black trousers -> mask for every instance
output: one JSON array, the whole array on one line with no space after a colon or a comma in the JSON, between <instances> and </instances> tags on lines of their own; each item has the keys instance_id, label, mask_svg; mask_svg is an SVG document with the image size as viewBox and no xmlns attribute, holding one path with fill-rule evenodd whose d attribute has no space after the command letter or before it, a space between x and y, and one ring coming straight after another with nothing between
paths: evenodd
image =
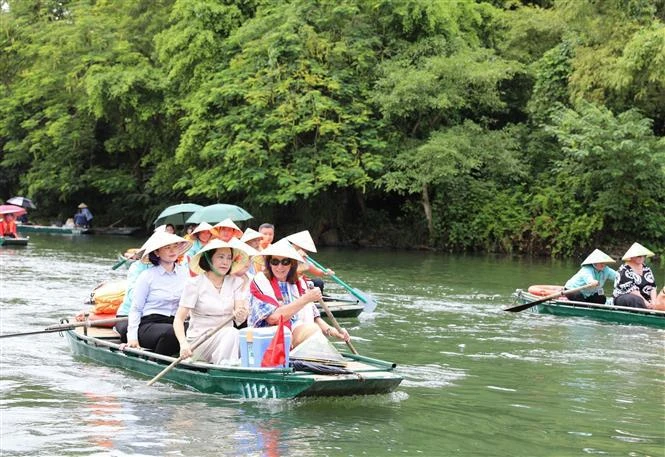
<instances>
[{"instance_id":1,"label":"black trousers","mask_svg":"<svg viewBox=\"0 0 665 457\"><path fill-rule=\"evenodd\" d=\"M163 355L179 355L180 347L173 328L173 317L155 314L142 317L138 330L138 335L139 343L141 347ZM121 336L121 341L127 343L127 320L116 324L115 329ZM185 322L185 331L187 328L187 322Z\"/></svg>"},{"instance_id":2,"label":"black trousers","mask_svg":"<svg viewBox=\"0 0 665 457\"><path fill-rule=\"evenodd\" d=\"M618 297L614 298L614 305L619 306L631 307L638 308L646 308L645 301L639 296L632 294L623 294Z\"/></svg>"},{"instance_id":3,"label":"black trousers","mask_svg":"<svg viewBox=\"0 0 665 457\"><path fill-rule=\"evenodd\" d=\"M606 304L606 297L603 295L595 294L585 297L580 293L576 293L572 294L567 294L568 299L572 301L592 303L601 304Z\"/></svg>"}]
</instances>

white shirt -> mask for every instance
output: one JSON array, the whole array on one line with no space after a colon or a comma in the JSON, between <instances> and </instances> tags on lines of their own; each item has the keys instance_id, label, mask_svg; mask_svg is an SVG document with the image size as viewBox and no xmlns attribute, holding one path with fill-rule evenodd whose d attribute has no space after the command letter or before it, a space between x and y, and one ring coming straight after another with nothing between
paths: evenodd
<instances>
[{"instance_id":1,"label":"white shirt","mask_svg":"<svg viewBox=\"0 0 665 457\"><path fill-rule=\"evenodd\" d=\"M188 280L181 296L179 306L190 309L190 320L187 335L187 339L196 339L208 330L216 327L224 321L232 318L233 314L235 301L246 299L247 293L243 287L244 283L243 279L230 275L225 275L221 290L216 289L213 284L205 275L201 274ZM233 326L230 321L227 326Z\"/></svg>"}]
</instances>

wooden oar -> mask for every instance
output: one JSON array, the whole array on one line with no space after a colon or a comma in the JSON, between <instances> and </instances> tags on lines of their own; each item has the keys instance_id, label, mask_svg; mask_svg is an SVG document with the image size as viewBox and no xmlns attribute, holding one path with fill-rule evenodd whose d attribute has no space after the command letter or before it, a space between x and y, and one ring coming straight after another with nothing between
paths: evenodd
<instances>
[{"instance_id":1,"label":"wooden oar","mask_svg":"<svg viewBox=\"0 0 665 457\"><path fill-rule=\"evenodd\" d=\"M339 284L346 289L357 298L365 304L364 311L369 313L373 312L377 305L376 301L371 297L367 294L357 289L353 288L349 285L333 274L329 276ZM305 258L318 268L326 272L328 269L320 264L309 256L305 256Z\"/></svg>"},{"instance_id":2,"label":"wooden oar","mask_svg":"<svg viewBox=\"0 0 665 457\"><path fill-rule=\"evenodd\" d=\"M224 322L213 329L209 329L196 340L190 347L192 352L216 333L227 325L234 318L232 317ZM180 356L171 363L171 364L164 369L157 375L149 381L148 381L147 385L150 386L166 374L186 357Z\"/></svg>"},{"instance_id":3,"label":"wooden oar","mask_svg":"<svg viewBox=\"0 0 665 457\"><path fill-rule=\"evenodd\" d=\"M324 310L328 317L331 321L338 332L342 333L342 330L337 321L330 310L327 304L323 300L319 300L319 304ZM344 341L347 345L352 352L352 353L357 355L358 353L350 341Z\"/></svg>"},{"instance_id":4,"label":"wooden oar","mask_svg":"<svg viewBox=\"0 0 665 457\"><path fill-rule=\"evenodd\" d=\"M113 324L127 320L127 316L122 318L100 319L101 320L91 321L87 320L85 321L70 323L53 325L48 327L44 330L29 332L0 335L0 338L14 337L46 333L51 333L72 330L77 327L88 327L86 328L105 326L109 324Z\"/></svg>"},{"instance_id":5,"label":"wooden oar","mask_svg":"<svg viewBox=\"0 0 665 457\"><path fill-rule=\"evenodd\" d=\"M544 298L531 302L504 309L504 311L515 312L519 312L550 300L555 299L561 296L566 296L580 291L588 288L593 287L598 285L598 281L593 281L585 285L577 288L567 290L563 290L563 289L559 292L546 296Z\"/></svg>"}]
</instances>

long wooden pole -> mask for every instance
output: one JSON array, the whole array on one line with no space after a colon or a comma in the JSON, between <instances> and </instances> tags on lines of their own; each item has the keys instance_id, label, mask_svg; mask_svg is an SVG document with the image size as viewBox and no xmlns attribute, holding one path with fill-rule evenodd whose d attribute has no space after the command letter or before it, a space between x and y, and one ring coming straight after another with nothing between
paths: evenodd
<instances>
[{"instance_id":1,"label":"long wooden pole","mask_svg":"<svg viewBox=\"0 0 665 457\"><path fill-rule=\"evenodd\" d=\"M79 322L70 323L53 325L46 328L44 330L20 333L8 334L0 335L0 338L23 336L46 333L52 333L72 330L77 327L101 327L127 320L127 317L118 318L102 319L93 321L87 320Z\"/></svg>"},{"instance_id":2,"label":"long wooden pole","mask_svg":"<svg viewBox=\"0 0 665 457\"><path fill-rule=\"evenodd\" d=\"M191 347L192 352L211 337L227 325L233 318L233 316L216 327L212 329L208 329L205 333L198 338ZM149 387L170 371L186 357L180 356L171 363L171 364L164 369L157 375L146 383Z\"/></svg>"},{"instance_id":3,"label":"long wooden pole","mask_svg":"<svg viewBox=\"0 0 665 457\"><path fill-rule=\"evenodd\" d=\"M331 321L338 332L342 333L342 329L333 315L328 306L323 300L319 300L319 304L324 310L328 317ZM357 355L358 353L350 341L344 341L347 345L352 352L352 353Z\"/></svg>"},{"instance_id":4,"label":"long wooden pole","mask_svg":"<svg viewBox=\"0 0 665 457\"><path fill-rule=\"evenodd\" d=\"M555 299L561 296L566 296L580 291L588 288L593 287L598 285L598 281L593 281L583 286L567 290L563 290L563 289L559 292L546 296L541 299L531 302L504 309L504 311L515 312L519 312L550 300Z\"/></svg>"}]
</instances>

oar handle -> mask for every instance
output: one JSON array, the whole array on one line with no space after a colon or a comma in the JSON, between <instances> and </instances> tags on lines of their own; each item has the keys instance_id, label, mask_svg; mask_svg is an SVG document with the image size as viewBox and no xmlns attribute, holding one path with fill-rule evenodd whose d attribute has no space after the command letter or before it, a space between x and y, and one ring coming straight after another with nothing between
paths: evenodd
<instances>
[{"instance_id":1,"label":"oar handle","mask_svg":"<svg viewBox=\"0 0 665 457\"><path fill-rule=\"evenodd\" d=\"M519 312L532 307L541 303L557 298L561 296L566 296L580 291L592 287L597 286L599 283L595 280L583 286L576 288L565 290L563 289L559 292L546 296L541 299L528 303L519 305L512 307L504 309L504 311L515 312Z\"/></svg>"},{"instance_id":2,"label":"oar handle","mask_svg":"<svg viewBox=\"0 0 665 457\"><path fill-rule=\"evenodd\" d=\"M333 274L329 276L339 284L348 290L353 295L364 303L368 303L368 299L361 294L357 292L357 290L351 287L338 277ZM318 268L324 271L330 270L316 261L310 256L306 256L306 260L310 261L314 265Z\"/></svg>"},{"instance_id":3,"label":"oar handle","mask_svg":"<svg viewBox=\"0 0 665 457\"><path fill-rule=\"evenodd\" d=\"M342 330L340 326L330 310L327 304L323 300L319 300L319 305L323 308L329 319L330 319L337 331L341 334ZM347 345L352 352L352 353L357 355L358 353L350 341L345 341Z\"/></svg>"},{"instance_id":4,"label":"oar handle","mask_svg":"<svg viewBox=\"0 0 665 457\"><path fill-rule=\"evenodd\" d=\"M233 318L233 316L213 329L209 329L196 340L190 347L192 352L197 348L229 323L230 323ZM160 379L172 369L186 357L180 356L157 375L146 383L150 386Z\"/></svg>"},{"instance_id":5,"label":"oar handle","mask_svg":"<svg viewBox=\"0 0 665 457\"><path fill-rule=\"evenodd\" d=\"M114 265L112 266L112 270L116 270L117 269L121 266L125 264L126 262L130 260L131 259L125 258L123 258L123 259L119 261Z\"/></svg>"}]
</instances>

